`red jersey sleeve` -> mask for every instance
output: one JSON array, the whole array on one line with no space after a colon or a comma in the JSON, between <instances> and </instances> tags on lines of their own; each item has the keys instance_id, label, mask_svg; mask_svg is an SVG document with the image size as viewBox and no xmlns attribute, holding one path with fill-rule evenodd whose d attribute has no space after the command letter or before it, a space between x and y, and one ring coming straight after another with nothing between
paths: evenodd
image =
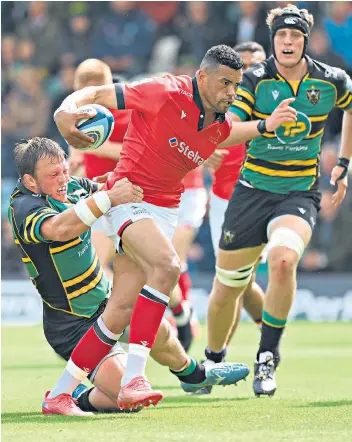
<instances>
[{"instance_id":1,"label":"red jersey sleeve","mask_svg":"<svg viewBox=\"0 0 352 442\"><path fill-rule=\"evenodd\" d=\"M170 93L175 87L173 85L172 76L161 77L147 78L140 81L133 82L130 84L117 83L115 87L117 99L118 109L136 110L145 113L156 115L164 104Z\"/></svg>"}]
</instances>

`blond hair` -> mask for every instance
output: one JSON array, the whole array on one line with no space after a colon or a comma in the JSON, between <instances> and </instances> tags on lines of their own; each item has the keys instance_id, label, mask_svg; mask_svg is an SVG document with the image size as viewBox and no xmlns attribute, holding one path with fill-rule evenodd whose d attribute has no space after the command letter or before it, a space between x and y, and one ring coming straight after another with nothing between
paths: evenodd
<instances>
[{"instance_id":1,"label":"blond hair","mask_svg":"<svg viewBox=\"0 0 352 442\"><path fill-rule=\"evenodd\" d=\"M98 59L88 59L80 63L75 72L74 77L74 87L76 90L88 86L98 86L107 84L111 84L113 82L111 70L109 66L104 62Z\"/></svg>"},{"instance_id":2,"label":"blond hair","mask_svg":"<svg viewBox=\"0 0 352 442\"><path fill-rule=\"evenodd\" d=\"M303 14L305 19L308 23L311 29L313 27L314 23L314 19L313 15L309 13L307 9L300 9L296 6L291 4L289 4L284 8L279 7L269 11L266 20L266 24L268 25L269 29L271 29L273 21L279 16L281 16L286 8L288 8L292 9L301 14Z\"/></svg>"}]
</instances>

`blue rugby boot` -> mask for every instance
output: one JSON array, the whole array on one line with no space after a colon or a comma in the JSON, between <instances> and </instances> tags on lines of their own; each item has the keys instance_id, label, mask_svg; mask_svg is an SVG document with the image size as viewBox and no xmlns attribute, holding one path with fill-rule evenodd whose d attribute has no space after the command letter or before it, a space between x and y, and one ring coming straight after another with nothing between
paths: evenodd
<instances>
[{"instance_id":1,"label":"blue rugby boot","mask_svg":"<svg viewBox=\"0 0 352 442\"><path fill-rule=\"evenodd\" d=\"M209 386L220 385L224 386L229 385L234 385L239 381L246 378L250 371L249 367L244 364L240 363L221 362L209 366L205 365L205 380L197 384L193 384L181 382L181 388L186 392L193 393L199 390Z\"/></svg>"}]
</instances>

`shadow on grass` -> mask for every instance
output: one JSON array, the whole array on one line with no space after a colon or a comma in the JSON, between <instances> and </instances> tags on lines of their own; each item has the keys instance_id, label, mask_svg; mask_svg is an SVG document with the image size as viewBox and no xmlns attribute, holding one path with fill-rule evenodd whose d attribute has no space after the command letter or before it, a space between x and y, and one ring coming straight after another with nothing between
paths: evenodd
<instances>
[{"instance_id":1,"label":"shadow on grass","mask_svg":"<svg viewBox=\"0 0 352 442\"><path fill-rule=\"evenodd\" d=\"M81 422L89 422L99 420L103 415L97 415L92 417L88 417L82 418L69 416L55 415L51 415L47 416L39 412L6 412L1 414L2 425L11 424L18 424L39 423L43 424L47 423L50 424L65 423L65 424Z\"/></svg>"},{"instance_id":2,"label":"shadow on grass","mask_svg":"<svg viewBox=\"0 0 352 442\"><path fill-rule=\"evenodd\" d=\"M31 423L52 424L57 425L58 423L62 423L66 425L75 424L78 422L93 422L98 420L110 418L115 419L147 418L149 416L144 413L149 410L143 410L139 413L106 413L96 414L95 416L82 418L70 416L54 415L44 415L40 412L6 412L1 414L1 421L2 425L10 424L14 424L18 425ZM191 404L198 408L204 407L209 408L210 402L214 407L218 407L225 402L232 402L234 405L238 402L248 400L250 399L246 397L230 398L216 398L208 397L208 399L200 396L184 396L167 397L163 399L162 403L164 406L158 406L150 410L161 411L172 408L183 408L183 407Z\"/></svg>"},{"instance_id":3,"label":"shadow on grass","mask_svg":"<svg viewBox=\"0 0 352 442\"><path fill-rule=\"evenodd\" d=\"M249 397L231 397L233 398L226 397L222 398L217 397L213 397L210 395L205 395L197 396L184 394L184 395L175 396L169 397L165 397L162 402L167 408L175 408L178 406L182 407L184 405L186 406L192 404L193 407L196 403L200 406L204 406L209 407L209 403L215 406L215 404L220 404L226 402L231 402L235 403L241 401L246 401L250 399ZM173 407L170 405L174 405Z\"/></svg>"},{"instance_id":4,"label":"shadow on grass","mask_svg":"<svg viewBox=\"0 0 352 442\"><path fill-rule=\"evenodd\" d=\"M352 400L351 400L345 399L347 400L329 401L324 401L310 402L306 404L297 405L296 407L298 408L315 407L331 407L348 406L352 405Z\"/></svg>"}]
</instances>

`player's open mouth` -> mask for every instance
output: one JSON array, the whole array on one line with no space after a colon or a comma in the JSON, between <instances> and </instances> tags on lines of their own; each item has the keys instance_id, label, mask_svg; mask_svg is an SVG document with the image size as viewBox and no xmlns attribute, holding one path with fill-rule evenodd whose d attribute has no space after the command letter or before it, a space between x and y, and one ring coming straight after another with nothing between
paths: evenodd
<instances>
[{"instance_id":1,"label":"player's open mouth","mask_svg":"<svg viewBox=\"0 0 352 442\"><path fill-rule=\"evenodd\" d=\"M293 51L290 49L286 49L281 52L285 55L293 55Z\"/></svg>"},{"instance_id":2,"label":"player's open mouth","mask_svg":"<svg viewBox=\"0 0 352 442\"><path fill-rule=\"evenodd\" d=\"M67 186L62 186L57 189L57 193L62 195L66 194L67 190Z\"/></svg>"}]
</instances>

